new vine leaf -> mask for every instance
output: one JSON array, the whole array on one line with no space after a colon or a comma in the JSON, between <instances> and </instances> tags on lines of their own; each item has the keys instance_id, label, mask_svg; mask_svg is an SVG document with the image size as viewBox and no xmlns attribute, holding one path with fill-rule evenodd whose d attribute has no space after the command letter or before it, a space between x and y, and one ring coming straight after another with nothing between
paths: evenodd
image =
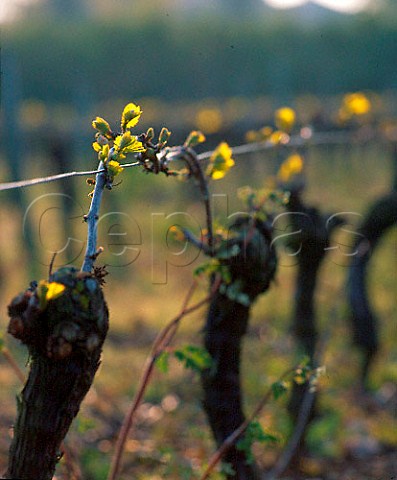
<instances>
[{"instance_id":1,"label":"new vine leaf","mask_svg":"<svg viewBox=\"0 0 397 480\"><path fill-rule=\"evenodd\" d=\"M210 368L213 363L211 357L205 349L201 347L193 345L188 345L169 351L162 351L156 360L156 364L160 371L167 374L169 367L169 359L171 355L181 363L186 368L200 373L203 369Z\"/></svg>"},{"instance_id":2,"label":"new vine leaf","mask_svg":"<svg viewBox=\"0 0 397 480\"><path fill-rule=\"evenodd\" d=\"M252 421L247 428L243 437L237 442L236 446L237 450L243 451L246 457L246 461L250 464L254 462L254 457L252 451L252 447L255 442L262 443L260 444L269 443L274 443L278 441L278 438L274 435L266 432L258 421Z\"/></svg>"},{"instance_id":3,"label":"new vine leaf","mask_svg":"<svg viewBox=\"0 0 397 480\"><path fill-rule=\"evenodd\" d=\"M105 169L107 178L106 187L111 188L115 177L125 169L121 163L130 154L137 154L138 163L148 172L184 177L197 174L192 167L191 162L187 161L188 169L170 170L167 164L172 160L180 159L186 161L186 155L196 156L192 148L205 141L205 137L200 131L192 131L182 146L169 148L168 143L171 133L167 128L163 127L155 141L155 130L151 127L144 133L136 135L132 131L137 125L143 112L141 107L131 102L125 106L121 116L120 131L114 132L109 123L101 117L96 117L91 123L96 132L93 148L98 154L98 159ZM207 169L207 176L216 179L222 178L233 165L234 161L231 157L232 151L226 142L222 142L214 151L210 159ZM94 179L88 179L87 183L91 185L95 184Z\"/></svg>"}]
</instances>

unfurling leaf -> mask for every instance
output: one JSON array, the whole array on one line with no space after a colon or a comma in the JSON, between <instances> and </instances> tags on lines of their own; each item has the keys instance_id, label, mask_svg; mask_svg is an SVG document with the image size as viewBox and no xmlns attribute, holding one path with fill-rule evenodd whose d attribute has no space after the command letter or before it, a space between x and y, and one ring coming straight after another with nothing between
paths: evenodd
<instances>
[{"instance_id":1,"label":"unfurling leaf","mask_svg":"<svg viewBox=\"0 0 397 480\"><path fill-rule=\"evenodd\" d=\"M166 144L168 140L171 135L171 133L167 128L163 127L160 132L159 137L159 143L162 144Z\"/></svg>"},{"instance_id":2,"label":"unfurling leaf","mask_svg":"<svg viewBox=\"0 0 397 480\"><path fill-rule=\"evenodd\" d=\"M92 145L93 149L97 152L99 153L100 151L101 153L102 147L99 143L95 142Z\"/></svg>"},{"instance_id":3,"label":"unfurling leaf","mask_svg":"<svg viewBox=\"0 0 397 480\"><path fill-rule=\"evenodd\" d=\"M57 282L48 282L44 280L41 280L38 285L37 290L37 295L39 299L40 304L40 308L43 310L46 308L48 301L53 300L57 298L62 295L66 287L62 284Z\"/></svg>"},{"instance_id":4,"label":"unfurling leaf","mask_svg":"<svg viewBox=\"0 0 397 480\"><path fill-rule=\"evenodd\" d=\"M95 120L92 121L92 125L94 129L95 129L103 135L106 136L110 136L111 134L111 129L109 124L107 121L100 117L96 117Z\"/></svg>"},{"instance_id":5,"label":"unfurling leaf","mask_svg":"<svg viewBox=\"0 0 397 480\"><path fill-rule=\"evenodd\" d=\"M138 124L142 112L141 107L133 103L128 103L125 107L122 113L121 122L121 128L123 132L128 128L132 128Z\"/></svg>"},{"instance_id":6,"label":"unfurling leaf","mask_svg":"<svg viewBox=\"0 0 397 480\"><path fill-rule=\"evenodd\" d=\"M154 137L155 133L154 134L154 129L151 127L149 127L146 133L146 139L147 141L151 141Z\"/></svg>"},{"instance_id":7,"label":"unfurling leaf","mask_svg":"<svg viewBox=\"0 0 397 480\"><path fill-rule=\"evenodd\" d=\"M235 163L232 157L232 150L226 142L222 142L215 150L211 155L209 164L207 168L206 174L215 180L223 178L230 169Z\"/></svg>"},{"instance_id":8,"label":"unfurling leaf","mask_svg":"<svg viewBox=\"0 0 397 480\"><path fill-rule=\"evenodd\" d=\"M163 373L167 373L169 368L169 353L164 351L159 354L159 355L156 359L156 365L161 372Z\"/></svg>"},{"instance_id":9,"label":"unfurling leaf","mask_svg":"<svg viewBox=\"0 0 397 480\"><path fill-rule=\"evenodd\" d=\"M207 350L201 347L190 345L186 346L174 351L174 355L179 361L183 363L184 367L199 372L212 366L212 359Z\"/></svg>"},{"instance_id":10,"label":"unfurling leaf","mask_svg":"<svg viewBox=\"0 0 397 480\"><path fill-rule=\"evenodd\" d=\"M129 153L140 152L144 151L145 149L142 143L137 140L136 136L130 135L132 134L128 131L121 135L120 135L115 138L114 145L115 150L124 156Z\"/></svg>"},{"instance_id":11,"label":"unfurling leaf","mask_svg":"<svg viewBox=\"0 0 397 480\"><path fill-rule=\"evenodd\" d=\"M276 400L286 393L288 391L288 387L285 381L279 381L274 383L273 383L271 387L272 389L273 395L275 399Z\"/></svg>"},{"instance_id":12,"label":"unfurling leaf","mask_svg":"<svg viewBox=\"0 0 397 480\"><path fill-rule=\"evenodd\" d=\"M189 147L194 147L199 144L204 142L207 139L201 131L192 131L188 136L184 144L184 146Z\"/></svg>"},{"instance_id":13,"label":"unfurling leaf","mask_svg":"<svg viewBox=\"0 0 397 480\"><path fill-rule=\"evenodd\" d=\"M108 162L107 162L106 166L108 173L112 178L116 176L123 171L123 167L120 166L119 162L112 160Z\"/></svg>"}]
</instances>

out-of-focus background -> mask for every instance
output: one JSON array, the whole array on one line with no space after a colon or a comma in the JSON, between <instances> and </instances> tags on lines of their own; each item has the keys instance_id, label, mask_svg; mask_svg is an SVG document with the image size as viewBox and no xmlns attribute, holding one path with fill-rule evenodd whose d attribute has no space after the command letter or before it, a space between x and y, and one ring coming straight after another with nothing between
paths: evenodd
<instances>
[{"instance_id":1,"label":"out-of-focus background","mask_svg":"<svg viewBox=\"0 0 397 480\"><path fill-rule=\"evenodd\" d=\"M106 1L74 0L69 2L42 0L3 0L2 5L2 53L3 89L11 82L13 94L20 103L18 111L26 128L37 131L50 129L69 132L89 130L91 116L97 112L114 117L122 105L132 97L145 105L144 122L159 125L165 122L172 128L185 129L203 125L198 110L205 107L221 108L221 116L206 129L234 128L241 135L248 122L262 121L278 103L293 102L296 97L309 94L320 96L322 103L328 96L358 90L389 91L397 87L397 76L395 68L397 7L395 2L383 0L323 0L312 2L285 0L210 1L180 0L118 1L111 5ZM277 9L270 6L277 5L296 5L290 9ZM7 92L3 90L3 109L7 108Z\"/></svg>"},{"instance_id":2,"label":"out-of-focus background","mask_svg":"<svg viewBox=\"0 0 397 480\"><path fill-rule=\"evenodd\" d=\"M274 110L287 104L295 109L301 125L322 117L326 129L336 117L342 97L347 92L366 91L383 122L391 122L397 113L397 2L389 0L117 0L2 0L0 7L1 37L1 105L0 182L97 167L91 122L98 114L116 127L123 106L132 100L144 110L136 133L166 125L172 132L170 144L182 143L191 129L202 129L208 140L200 149L208 150L224 139L231 145L244 144L246 132L272 123ZM98 235L106 250L100 261L110 266L105 290L111 311L111 328L99 376L70 435L86 480L105 479L121 418L135 389L144 360L160 327L179 312L194 267L202 261L191 246L182 256L167 235L170 225L187 220L193 231L204 224L204 215L194 186L171 178L148 176L134 168L121 174L122 183L106 194ZM385 237L371 262L370 293L380 320L381 351L371 376L371 385L380 400L372 410L357 403L355 395L359 355L353 350L344 292L347 260L338 250L326 260L321 275L318 297L320 330L330 330L331 337L324 359L328 374L323 380L321 406L325 414L308 432L312 457L306 461L307 477L347 479L383 478L393 474L388 452L396 451L397 433L395 398L397 377L396 322L397 264L395 228ZM81 216L89 209L88 187L82 177L0 194L0 328L6 332L6 304L33 279L46 278L53 251L59 251L55 265L82 263L86 228ZM199 378L172 364L167 376L158 372L139 414L138 424L128 443L124 479L191 478L208 459L214 447L200 404ZM389 145L375 140L364 144L311 146L306 153L307 199L326 211L364 213L373 200L390 189L393 167ZM254 406L269 383L296 360L289 327L295 269L286 259L281 264L274 287L254 306L252 323L245 343L243 369L247 411ZM215 209L220 220L243 207L236 197L236 189L247 184L260 188L280 165L280 151L240 156L226 179L210 186L217 196ZM0 357L0 470L5 466L19 384L7 362ZM282 403L269 406L260 419L265 426L280 435L279 445L257 449L260 464L270 466L281 450L291 428ZM177 344L200 343L205 313L205 309L184 320ZM5 342L23 370L28 362L26 351L4 333ZM349 245L349 233L341 232L338 238ZM207 292L204 282L196 300ZM359 217L350 215L353 230ZM58 478L67 478L60 467ZM367 470L359 470L363 460Z\"/></svg>"}]
</instances>

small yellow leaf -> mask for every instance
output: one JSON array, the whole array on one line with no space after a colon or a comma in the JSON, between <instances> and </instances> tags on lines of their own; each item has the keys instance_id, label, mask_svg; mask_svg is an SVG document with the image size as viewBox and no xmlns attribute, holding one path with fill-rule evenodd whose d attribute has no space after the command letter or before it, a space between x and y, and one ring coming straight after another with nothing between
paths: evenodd
<instances>
[{"instance_id":1,"label":"small yellow leaf","mask_svg":"<svg viewBox=\"0 0 397 480\"><path fill-rule=\"evenodd\" d=\"M121 123L121 127L123 131L127 128L131 128L137 125L138 122L142 113L141 107L133 103L128 103L125 107L122 113Z\"/></svg>"},{"instance_id":2,"label":"small yellow leaf","mask_svg":"<svg viewBox=\"0 0 397 480\"><path fill-rule=\"evenodd\" d=\"M275 130L270 136L268 140L275 145L288 143L290 137L289 136L289 135L279 130Z\"/></svg>"},{"instance_id":3,"label":"small yellow leaf","mask_svg":"<svg viewBox=\"0 0 397 480\"><path fill-rule=\"evenodd\" d=\"M111 133L110 125L109 125L107 121L100 117L96 117L95 120L92 121L92 125L94 129L98 130L101 134L105 135L105 136Z\"/></svg>"},{"instance_id":4,"label":"small yellow leaf","mask_svg":"<svg viewBox=\"0 0 397 480\"><path fill-rule=\"evenodd\" d=\"M226 172L225 171L217 170L218 171L214 171L211 176L214 180L222 179L226 174Z\"/></svg>"},{"instance_id":5,"label":"small yellow leaf","mask_svg":"<svg viewBox=\"0 0 397 480\"><path fill-rule=\"evenodd\" d=\"M127 146L125 147L123 151L125 154L129 153L133 153L144 152L146 149L141 142L136 139L136 137L133 137L133 141Z\"/></svg>"},{"instance_id":6,"label":"small yellow leaf","mask_svg":"<svg viewBox=\"0 0 397 480\"><path fill-rule=\"evenodd\" d=\"M123 167L120 166L119 162L112 160L108 162L107 162L106 166L108 172L111 177L114 177L123 171Z\"/></svg>"},{"instance_id":7,"label":"small yellow leaf","mask_svg":"<svg viewBox=\"0 0 397 480\"><path fill-rule=\"evenodd\" d=\"M345 96L343 102L346 107L352 114L357 115L363 115L367 113L371 110L371 104L369 100L363 93L357 92L358 93L349 94Z\"/></svg>"},{"instance_id":8,"label":"small yellow leaf","mask_svg":"<svg viewBox=\"0 0 397 480\"><path fill-rule=\"evenodd\" d=\"M114 142L114 146L116 149L121 151L133 141L131 134L128 130L127 132L126 132L122 135L120 135L116 137Z\"/></svg>"},{"instance_id":9,"label":"small yellow leaf","mask_svg":"<svg viewBox=\"0 0 397 480\"><path fill-rule=\"evenodd\" d=\"M301 155L294 153L287 158L282 164L278 172L278 179L284 182L288 182L293 176L299 173L303 170L304 161Z\"/></svg>"},{"instance_id":10,"label":"small yellow leaf","mask_svg":"<svg viewBox=\"0 0 397 480\"><path fill-rule=\"evenodd\" d=\"M109 154L109 144L107 144L103 146L101 152L99 154L99 159L103 161L106 161Z\"/></svg>"},{"instance_id":11,"label":"small yellow leaf","mask_svg":"<svg viewBox=\"0 0 397 480\"><path fill-rule=\"evenodd\" d=\"M275 111L275 123L277 128L289 134L295 124L296 116L295 111L289 107L283 107Z\"/></svg>"},{"instance_id":12,"label":"small yellow leaf","mask_svg":"<svg viewBox=\"0 0 397 480\"><path fill-rule=\"evenodd\" d=\"M95 141L92 145L93 149L97 152L99 152L97 153L101 152L102 148L103 147L96 142Z\"/></svg>"},{"instance_id":13,"label":"small yellow leaf","mask_svg":"<svg viewBox=\"0 0 397 480\"><path fill-rule=\"evenodd\" d=\"M222 179L225 175L235 163L231 156L232 154L232 150L226 142L222 142L215 150L211 156L209 164L207 168L206 174L214 179Z\"/></svg>"},{"instance_id":14,"label":"small yellow leaf","mask_svg":"<svg viewBox=\"0 0 397 480\"><path fill-rule=\"evenodd\" d=\"M62 284L57 282L52 282L48 284L48 289L46 295L46 299L47 301L52 300L61 296L64 291L66 287Z\"/></svg>"},{"instance_id":15,"label":"small yellow leaf","mask_svg":"<svg viewBox=\"0 0 397 480\"><path fill-rule=\"evenodd\" d=\"M201 131L192 131L188 136L184 144L187 147L193 147L201 143L202 143L207 139Z\"/></svg>"},{"instance_id":16,"label":"small yellow leaf","mask_svg":"<svg viewBox=\"0 0 397 480\"><path fill-rule=\"evenodd\" d=\"M169 231L173 236L175 240L180 241L185 241L185 235L181 229L178 226L174 225L170 227Z\"/></svg>"},{"instance_id":17,"label":"small yellow leaf","mask_svg":"<svg viewBox=\"0 0 397 480\"><path fill-rule=\"evenodd\" d=\"M114 142L114 146L116 151L124 154L145 151L145 149L140 141L138 141L136 137L131 135L132 134L128 131L121 135L117 136Z\"/></svg>"},{"instance_id":18,"label":"small yellow leaf","mask_svg":"<svg viewBox=\"0 0 397 480\"><path fill-rule=\"evenodd\" d=\"M57 298L62 295L66 287L62 284L57 282L48 282L44 280L41 280L38 285L37 290L37 295L39 299L40 304L40 308L44 310L46 308L48 301L53 300Z\"/></svg>"},{"instance_id":19,"label":"small yellow leaf","mask_svg":"<svg viewBox=\"0 0 397 480\"><path fill-rule=\"evenodd\" d=\"M370 100L366 96L366 95L360 92L347 94L343 98L342 105L339 110L338 115L338 119L341 123L345 123L355 116L359 117L365 115L371 111L372 107Z\"/></svg>"}]
</instances>

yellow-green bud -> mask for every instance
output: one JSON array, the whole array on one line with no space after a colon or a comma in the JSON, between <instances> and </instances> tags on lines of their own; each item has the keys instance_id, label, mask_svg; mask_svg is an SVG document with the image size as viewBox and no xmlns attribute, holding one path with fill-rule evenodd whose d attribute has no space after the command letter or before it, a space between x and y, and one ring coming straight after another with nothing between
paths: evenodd
<instances>
[{"instance_id":1,"label":"yellow-green bud","mask_svg":"<svg viewBox=\"0 0 397 480\"><path fill-rule=\"evenodd\" d=\"M100 134L99 134L96 139L98 144L103 146L107 144L108 144L108 139L104 136Z\"/></svg>"},{"instance_id":2,"label":"yellow-green bud","mask_svg":"<svg viewBox=\"0 0 397 480\"><path fill-rule=\"evenodd\" d=\"M109 125L107 121L100 117L96 117L95 120L93 120L92 124L93 128L97 130L102 134L106 136L107 135L111 133L110 125Z\"/></svg>"}]
</instances>

